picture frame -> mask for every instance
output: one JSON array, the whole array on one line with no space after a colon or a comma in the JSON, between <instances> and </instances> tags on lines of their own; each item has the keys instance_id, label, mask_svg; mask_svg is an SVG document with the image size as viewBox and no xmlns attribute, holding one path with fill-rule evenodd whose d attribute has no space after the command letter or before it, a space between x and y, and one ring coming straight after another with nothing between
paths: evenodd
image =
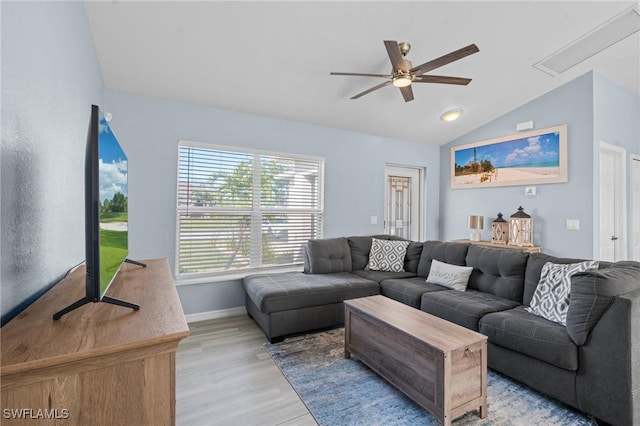
<instances>
[{"instance_id":1,"label":"picture frame","mask_svg":"<svg viewBox=\"0 0 640 426\"><path fill-rule=\"evenodd\" d=\"M451 147L450 183L452 189L524 185L559 183L568 182L567 154L567 124L526 132L458 146Z\"/></svg>"}]
</instances>

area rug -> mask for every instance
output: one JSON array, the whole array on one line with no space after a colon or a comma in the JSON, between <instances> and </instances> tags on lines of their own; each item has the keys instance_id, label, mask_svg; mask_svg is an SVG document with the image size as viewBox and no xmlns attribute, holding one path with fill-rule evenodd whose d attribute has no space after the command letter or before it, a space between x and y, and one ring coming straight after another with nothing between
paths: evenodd
<instances>
[{"instance_id":1,"label":"area rug","mask_svg":"<svg viewBox=\"0 0 640 426\"><path fill-rule=\"evenodd\" d=\"M427 411L418 406L354 357L344 359L344 329L335 329L330 331L291 338L276 344L265 344L266 349L320 426L373 425L440 425L439 421ZM548 399L533 390L489 369L488 378L488 416L482 420L473 411L453 421L454 426L472 425L477 426L504 426L597 425L596 421L552 399Z\"/></svg>"}]
</instances>

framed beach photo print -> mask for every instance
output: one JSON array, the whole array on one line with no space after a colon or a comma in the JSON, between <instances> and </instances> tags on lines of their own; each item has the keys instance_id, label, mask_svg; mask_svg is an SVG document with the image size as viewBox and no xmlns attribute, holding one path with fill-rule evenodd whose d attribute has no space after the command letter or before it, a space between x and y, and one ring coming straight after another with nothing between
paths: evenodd
<instances>
[{"instance_id":1,"label":"framed beach photo print","mask_svg":"<svg viewBox=\"0 0 640 426\"><path fill-rule=\"evenodd\" d=\"M567 125L561 125L555 127L520 133L513 135L459 146L451 147L451 188L469 188L556 183L568 182L567 165Z\"/></svg>"}]
</instances>

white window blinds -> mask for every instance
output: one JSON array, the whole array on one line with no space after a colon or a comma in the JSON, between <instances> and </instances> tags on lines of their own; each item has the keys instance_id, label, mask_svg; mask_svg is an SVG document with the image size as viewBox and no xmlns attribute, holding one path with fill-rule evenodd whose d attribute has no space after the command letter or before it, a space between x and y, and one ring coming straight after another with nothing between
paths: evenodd
<instances>
[{"instance_id":1,"label":"white window blinds","mask_svg":"<svg viewBox=\"0 0 640 426\"><path fill-rule=\"evenodd\" d=\"M179 141L177 215L177 274L222 273L247 269L302 264L303 245L308 239L322 237L323 191L324 160L241 150L233 148Z\"/></svg>"}]
</instances>

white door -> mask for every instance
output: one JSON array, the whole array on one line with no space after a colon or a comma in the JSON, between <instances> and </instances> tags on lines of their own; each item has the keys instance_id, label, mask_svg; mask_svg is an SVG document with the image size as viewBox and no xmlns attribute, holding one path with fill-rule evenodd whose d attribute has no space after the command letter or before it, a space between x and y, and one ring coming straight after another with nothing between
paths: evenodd
<instances>
[{"instance_id":1,"label":"white door","mask_svg":"<svg viewBox=\"0 0 640 426\"><path fill-rule=\"evenodd\" d=\"M625 209L626 204L625 189L625 150L621 148L601 142L599 148L599 163L598 182L599 208L598 212L599 222L598 242L599 250L598 260L611 261L620 260L626 258L626 226L625 222L626 218Z\"/></svg>"},{"instance_id":2,"label":"white door","mask_svg":"<svg viewBox=\"0 0 640 426\"><path fill-rule=\"evenodd\" d=\"M640 155L632 155L631 162L632 171L631 172L631 195L632 199L631 212L632 217L631 220L631 226L632 230L631 234L632 242L632 259L636 261L640 261Z\"/></svg>"},{"instance_id":3,"label":"white door","mask_svg":"<svg viewBox=\"0 0 640 426\"><path fill-rule=\"evenodd\" d=\"M422 170L418 168L399 166L393 166L387 165L385 168L385 179L386 183L385 200L385 219L384 223L385 233L417 241L421 240L423 224L422 223L421 193L422 189Z\"/></svg>"}]
</instances>

